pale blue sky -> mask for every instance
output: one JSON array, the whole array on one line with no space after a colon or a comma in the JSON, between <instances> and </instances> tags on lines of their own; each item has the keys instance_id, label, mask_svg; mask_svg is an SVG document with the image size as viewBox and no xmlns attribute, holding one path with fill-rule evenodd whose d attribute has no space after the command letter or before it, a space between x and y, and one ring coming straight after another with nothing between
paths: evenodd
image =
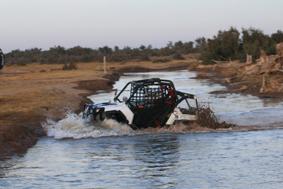
<instances>
[{"instance_id":1,"label":"pale blue sky","mask_svg":"<svg viewBox=\"0 0 283 189\"><path fill-rule=\"evenodd\" d=\"M142 44L146 45L151 44L155 47L163 46L169 41L176 41L178 40L189 41L201 36L210 37L216 33L219 29L228 29L231 25L239 28L252 26L261 29L267 33L275 32L278 29L283 30L283 0L0 0L0 48L7 52L13 49L23 49L37 47L45 49L57 45L61 45L67 47L72 47L77 45L94 48L105 45L112 46L117 45L121 47L128 46L138 46Z\"/></svg>"}]
</instances>

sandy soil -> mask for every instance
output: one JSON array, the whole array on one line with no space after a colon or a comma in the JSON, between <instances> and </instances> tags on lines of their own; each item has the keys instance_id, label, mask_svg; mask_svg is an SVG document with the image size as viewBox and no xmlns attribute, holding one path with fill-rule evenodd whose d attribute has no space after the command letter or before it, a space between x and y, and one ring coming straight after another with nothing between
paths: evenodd
<instances>
[{"instance_id":1,"label":"sandy soil","mask_svg":"<svg viewBox=\"0 0 283 189\"><path fill-rule=\"evenodd\" d=\"M73 111L78 111L86 99L85 97L99 90L104 90L111 89L115 80L119 78L119 74L124 72L135 71L168 70L187 68L191 61L173 61L175 62L163 63L139 62L117 63L108 63L107 67L108 72L104 75L102 63L81 63L77 64L78 70L66 71L62 70L63 65L57 64L51 65L43 64L29 64L24 66L14 65L5 67L0 73L0 153L2 157L17 153L22 153L37 142L38 137L45 135L40 123L48 118L59 119L63 117L68 110Z\"/></svg>"}]
</instances>

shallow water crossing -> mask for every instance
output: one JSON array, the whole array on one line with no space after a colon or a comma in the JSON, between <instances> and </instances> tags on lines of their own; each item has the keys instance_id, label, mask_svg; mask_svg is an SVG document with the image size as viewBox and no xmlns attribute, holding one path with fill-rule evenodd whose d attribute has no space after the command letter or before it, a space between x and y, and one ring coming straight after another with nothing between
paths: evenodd
<instances>
[{"instance_id":1,"label":"shallow water crossing","mask_svg":"<svg viewBox=\"0 0 283 189\"><path fill-rule=\"evenodd\" d=\"M45 125L49 136L42 139L22 157L16 157L10 160L0 162L0 188L132 188L283 188L283 130L274 130L253 132L180 134L174 133L159 134L151 133L146 134L131 130L128 126L109 121L100 125L88 125L77 115L69 113L66 118L58 122L48 120ZM262 126L283 124L283 103L274 102L270 99L263 100L253 96L245 96L237 94L225 94L217 95L208 93L217 90L221 90L225 87L216 84L212 84L204 80L194 80L195 73L186 71L168 72L130 73L121 77L113 88L120 89L130 80L143 79L154 77L173 80L178 90L195 94L201 102L209 103L220 119L242 125L253 125ZM95 102L107 101L114 96L114 92L108 93L101 93L91 97Z\"/></svg>"}]
</instances>

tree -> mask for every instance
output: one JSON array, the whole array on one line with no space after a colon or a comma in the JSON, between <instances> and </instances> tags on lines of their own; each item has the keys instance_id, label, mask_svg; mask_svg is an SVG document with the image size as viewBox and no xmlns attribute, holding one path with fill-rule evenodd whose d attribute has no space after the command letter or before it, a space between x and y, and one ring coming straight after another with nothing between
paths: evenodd
<instances>
[{"instance_id":1,"label":"tree","mask_svg":"<svg viewBox=\"0 0 283 189\"><path fill-rule=\"evenodd\" d=\"M118 46L115 46L114 48L114 52L118 52L120 50Z\"/></svg>"},{"instance_id":2,"label":"tree","mask_svg":"<svg viewBox=\"0 0 283 189\"><path fill-rule=\"evenodd\" d=\"M253 56L254 60L260 57L260 51L263 50L268 54L274 54L275 52L275 43L269 36L264 34L261 30L252 28L248 28L250 29L243 29L242 32L242 37L243 49L246 54L249 54Z\"/></svg>"},{"instance_id":3,"label":"tree","mask_svg":"<svg viewBox=\"0 0 283 189\"><path fill-rule=\"evenodd\" d=\"M277 32L272 34L271 36L272 40L273 40L277 43L283 42L283 31L279 30L277 30Z\"/></svg>"},{"instance_id":4,"label":"tree","mask_svg":"<svg viewBox=\"0 0 283 189\"><path fill-rule=\"evenodd\" d=\"M239 51L240 37L239 39L240 34L237 29L231 27L228 31L219 31L218 34L211 39L205 40L205 38L200 38L196 40L197 45L196 48L200 49L201 55L201 59L206 63L212 63L214 59L215 60L226 60L235 59L238 57Z\"/></svg>"},{"instance_id":5,"label":"tree","mask_svg":"<svg viewBox=\"0 0 283 189\"><path fill-rule=\"evenodd\" d=\"M199 52L200 52L206 48L207 42L206 38L202 37L198 38L195 40L195 49Z\"/></svg>"},{"instance_id":6,"label":"tree","mask_svg":"<svg viewBox=\"0 0 283 189\"><path fill-rule=\"evenodd\" d=\"M112 54L112 49L110 47L106 46L103 47L98 49L100 53L104 56L107 56Z\"/></svg>"},{"instance_id":7,"label":"tree","mask_svg":"<svg viewBox=\"0 0 283 189\"><path fill-rule=\"evenodd\" d=\"M138 48L142 51L143 51L147 48L143 45L142 45Z\"/></svg>"}]
</instances>

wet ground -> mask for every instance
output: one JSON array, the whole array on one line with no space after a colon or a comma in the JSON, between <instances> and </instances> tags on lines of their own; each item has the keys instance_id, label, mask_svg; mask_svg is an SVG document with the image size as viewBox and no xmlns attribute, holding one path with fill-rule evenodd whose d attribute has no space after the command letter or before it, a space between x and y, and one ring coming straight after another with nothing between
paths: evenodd
<instances>
[{"instance_id":1,"label":"wet ground","mask_svg":"<svg viewBox=\"0 0 283 189\"><path fill-rule=\"evenodd\" d=\"M67 118L58 122L49 121L46 125L49 137L43 138L22 157L17 157L1 162L0 183L0 188L125 188L251 188L281 188L283 179L283 130L273 130L252 132L198 133L180 134L176 133L156 134L145 134L133 131L125 125L119 125L113 122L109 122L101 126L86 125L79 116L69 113ZM221 120L227 121L243 125L251 125L262 126L283 124L283 103L275 102L271 99L262 99L252 96L245 96L237 94L209 94L209 92L223 89L222 85L212 84L204 80L193 79L196 73L184 71L175 71L173 72L159 72L126 74L115 84L114 88L121 89L128 80L155 77L173 80L178 90L196 94L201 102L210 104ZM91 97L97 102L101 100L108 100L115 93L102 93Z\"/></svg>"}]
</instances>

